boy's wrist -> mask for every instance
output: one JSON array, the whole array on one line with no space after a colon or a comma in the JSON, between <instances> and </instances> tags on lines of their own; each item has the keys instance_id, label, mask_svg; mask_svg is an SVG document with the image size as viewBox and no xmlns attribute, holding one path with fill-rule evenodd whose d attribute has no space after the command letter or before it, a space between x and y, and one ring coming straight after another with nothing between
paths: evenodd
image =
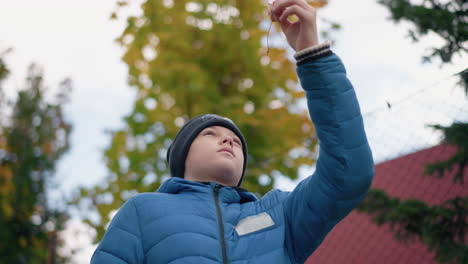
<instances>
[{"instance_id":1,"label":"boy's wrist","mask_svg":"<svg viewBox=\"0 0 468 264\"><path fill-rule=\"evenodd\" d=\"M324 41L326 42L309 47L297 52L294 55L295 60L296 58L296 63L298 66L303 64L308 61L314 60L328 55L332 54L332 52L330 48L331 46L331 42L329 41Z\"/></svg>"}]
</instances>

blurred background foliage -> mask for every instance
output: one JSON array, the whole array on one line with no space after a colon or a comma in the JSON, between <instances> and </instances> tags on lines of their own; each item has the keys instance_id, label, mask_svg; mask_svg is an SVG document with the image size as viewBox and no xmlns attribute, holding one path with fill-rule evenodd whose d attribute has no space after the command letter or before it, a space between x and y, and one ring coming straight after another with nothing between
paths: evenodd
<instances>
[{"instance_id":1,"label":"blurred background foliage","mask_svg":"<svg viewBox=\"0 0 468 264\"><path fill-rule=\"evenodd\" d=\"M58 255L58 250L63 242L59 234L68 218L68 214L64 208L60 209L50 206L49 189L53 188L55 167L58 161L69 148L69 135L72 127L63 114L63 105L67 102L71 87L71 79L66 79L61 82L58 92L53 99L48 100L46 94L47 90L43 83L43 71L38 65L32 64L28 69L26 82L24 88L18 91L15 101L7 101L4 95L2 84L9 74L9 70L4 61L7 52L1 52L0 57L0 194L0 263L26 263L30 264L51 263L68 263L68 256Z\"/></svg>"},{"instance_id":2,"label":"blurred background foliage","mask_svg":"<svg viewBox=\"0 0 468 264\"><path fill-rule=\"evenodd\" d=\"M162 182L170 176L166 160L166 152L173 138L185 122L200 114L213 113L231 118L239 126L248 142L248 165L243 187L262 196L275 185L275 175L282 175L296 180L300 165L312 165L315 161L314 149L317 142L312 124L305 109L298 106L305 94L298 85L294 64L290 60L286 48L271 41L270 47L265 47L270 25L268 3L264 1L222 0L213 1L163 0L148 0L141 5L142 15L138 17L128 17L126 27L117 40L124 50L123 60L128 66L128 84L139 92L132 111L125 119L124 128L111 132L111 142L105 151L105 161L110 173L103 183L91 189L82 188L74 203L78 206L87 205L87 210L98 211L99 219L85 215L85 221L97 230L96 240L100 240L113 213L126 200L137 193L156 191ZM128 3L122 0L110 17L116 19ZM272 28L270 39L281 38L278 28ZM327 1L310 2L317 7L325 6ZM331 29L339 28L335 23L328 23Z\"/></svg>"}]
</instances>

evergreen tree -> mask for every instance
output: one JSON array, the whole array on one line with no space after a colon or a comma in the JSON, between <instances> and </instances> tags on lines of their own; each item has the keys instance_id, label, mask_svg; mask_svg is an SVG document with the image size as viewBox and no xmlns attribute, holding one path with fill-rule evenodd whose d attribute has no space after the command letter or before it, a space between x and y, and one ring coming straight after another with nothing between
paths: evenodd
<instances>
[{"instance_id":1,"label":"evergreen tree","mask_svg":"<svg viewBox=\"0 0 468 264\"><path fill-rule=\"evenodd\" d=\"M70 124L64 119L62 105L66 102L70 86L70 80L64 80L61 84L61 90L56 98L56 102L52 103L46 101L42 70L33 63L28 70L26 87L18 92L16 101L11 103L12 109L10 116L1 120L0 127L0 263L26 263L30 264L55 263L66 263L67 257L59 255L57 251L61 243L59 232L64 229L64 225L67 219L66 212L49 207L48 187L52 182L56 163L69 147L69 135L71 128ZM9 72L4 60L0 56L0 82L6 78ZM2 109L7 103L2 99Z\"/></svg>"},{"instance_id":2,"label":"evergreen tree","mask_svg":"<svg viewBox=\"0 0 468 264\"><path fill-rule=\"evenodd\" d=\"M414 238L418 238L427 246L429 250L435 252L435 258L440 263L468 263L468 247L466 239L468 230L468 196L460 196L435 206L428 206L425 202L417 200L403 200L389 196L382 190L373 189L358 209L374 216L374 220L378 224L390 223L397 238L403 241ZM434 58L439 58L443 64L451 62L456 54L462 55L467 53L468 26L466 1L462 0L445 1L425 0L420 4L414 4L408 0L381 0L378 2L390 9L394 22L407 21L413 24L416 29L410 30L409 35L414 41L418 41L429 33L434 33L442 37L445 43L442 47L432 47L431 53L423 57L423 62L430 62ZM457 170L453 180L459 184L464 184L464 171L468 165L468 123L455 122L450 126L432 125L433 128L442 131L444 138L443 142L456 146L457 152L447 160L427 165L426 174L442 177L444 171ZM468 95L468 70L456 73L460 78L460 85Z\"/></svg>"}]
</instances>

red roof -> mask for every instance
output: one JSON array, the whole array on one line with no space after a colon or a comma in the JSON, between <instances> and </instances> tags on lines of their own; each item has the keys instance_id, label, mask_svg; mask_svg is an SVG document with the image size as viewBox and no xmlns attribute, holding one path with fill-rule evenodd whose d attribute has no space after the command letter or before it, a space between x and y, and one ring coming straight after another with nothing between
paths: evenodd
<instances>
[{"instance_id":1,"label":"red roof","mask_svg":"<svg viewBox=\"0 0 468 264\"><path fill-rule=\"evenodd\" d=\"M332 230L318 249L309 258L306 263L335 264L344 263L348 264L357 263L361 264L368 263L433 263L438 263L433 260L434 254L429 252L424 244L417 240L410 243L401 243L394 238L394 233L390 231L389 225L376 226L369 215L354 210ZM428 205L435 205L457 196L468 196L468 190L458 183L453 183L452 179L455 174L455 170L445 173L443 178L423 174L425 165L438 161L446 160L456 152L455 147L447 145L439 145L375 165L375 175L372 188L384 189L388 195L398 197L402 199L416 199L425 201ZM464 175L468 176L468 168L465 168Z\"/></svg>"}]
</instances>

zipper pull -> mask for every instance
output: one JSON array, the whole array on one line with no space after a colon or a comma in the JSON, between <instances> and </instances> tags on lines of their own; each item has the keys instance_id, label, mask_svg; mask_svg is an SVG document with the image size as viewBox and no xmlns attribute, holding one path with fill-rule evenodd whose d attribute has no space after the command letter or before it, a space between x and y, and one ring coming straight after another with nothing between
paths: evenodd
<instances>
[{"instance_id":1,"label":"zipper pull","mask_svg":"<svg viewBox=\"0 0 468 264\"><path fill-rule=\"evenodd\" d=\"M222 187L222 185L218 184L217 183L214 187L214 192L219 192L219 191Z\"/></svg>"}]
</instances>

